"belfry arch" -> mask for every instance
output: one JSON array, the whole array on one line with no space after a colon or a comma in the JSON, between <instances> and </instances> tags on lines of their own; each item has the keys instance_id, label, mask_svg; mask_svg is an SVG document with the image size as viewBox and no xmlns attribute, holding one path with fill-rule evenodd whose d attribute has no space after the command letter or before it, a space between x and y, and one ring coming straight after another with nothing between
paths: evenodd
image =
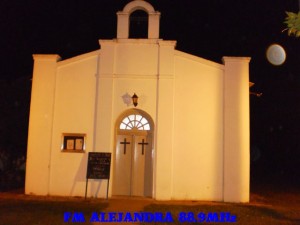
<instances>
[{"instance_id":1,"label":"belfry arch","mask_svg":"<svg viewBox=\"0 0 300 225\"><path fill-rule=\"evenodd\" d=\"M159 28L160 12L155 11L152 5L147 2L143 0L136 0L129 3L124 7L122 11L118 12L117 13L118 22L117 25L117 38L120 39L128 39L129 37L130 23L130 15L134 12L138 10L142 10L148 14L148 33L147 38L150 39L158 39L159 37Z\"/></svg>"},{"instance_id":2,"label":"belfry arch","mask_svg":"<svg viewBox=\"0 0 300 225\"><path fill-rule=\"evenodd\" d=\"M113 188L112 191L113 195L122 196L128 196L153 197L153 136L154 126L152 118L144 111L136 109L130 109L121 114L116 121L115 128L115 144L113 157L114 163Z\"/></svg>"},{"instance_id":3,"label":"belfry arch","mask_svg":"<svg viewBox=\"0 0 300 225\"><path fill-rule=\"evenodd\" d=\"M148 15L145 11L141 10L136 10L130 14L129 31L129 38L132 39L144 39L148 37Z\"/></svg>"}]
</instances>

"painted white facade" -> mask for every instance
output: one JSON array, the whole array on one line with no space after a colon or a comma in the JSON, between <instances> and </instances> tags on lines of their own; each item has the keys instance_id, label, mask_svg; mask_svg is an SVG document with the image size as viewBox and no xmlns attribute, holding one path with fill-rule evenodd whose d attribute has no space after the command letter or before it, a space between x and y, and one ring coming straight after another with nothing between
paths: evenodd
<instances>
[{"instance_id":1,"label":"painted white facade","mask_svg":"<svg viewBox=\"0 0 300 225\"><path fill-rule=\"evenodd\" d=\"M59 55L34 55L34 67L29 127L25 194L75 196L85 196L87 158L88 152L112 152L111 176L109 188L109 197L114 196L114 179L116 168L116 149L118 145L119 123L125 115L135 112L145 115L151 122L151 149L145 150L151 152L152 173L145 176L151 176L152 182L147 183L152 198L159 200L199 200L237 202L249 202L250 167L249 118L249 57L223 57L223 65L176 50L176 42L159 39L159 14L147 1L135 0L126 5L122 11L117 13L118 17L117 38L112 40L99 40L100 50L81 55L67 60L60 60ZM148 39L130 39L128 17L136 10L143 10L149 14ZM62 135L66 133L78 133L86 135L86 145L83 153L74 153L62 151ZM105 197L107 180L89 180L88 196ZM137 108L125 101L127 96L132 96L135 92L139 97Z\"/></svg>"}]
</instances>

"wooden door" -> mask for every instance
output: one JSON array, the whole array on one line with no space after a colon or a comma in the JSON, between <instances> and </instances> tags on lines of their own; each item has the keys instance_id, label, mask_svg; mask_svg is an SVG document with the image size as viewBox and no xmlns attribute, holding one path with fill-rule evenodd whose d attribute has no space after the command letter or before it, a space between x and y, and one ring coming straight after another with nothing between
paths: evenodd
<instances>
[{"instance_id":1,"label":"wooden door","mask_svg":"<svg viewBox=\"0 0 300 225\"><path fill-rule=\"evenodd\" d=\"M152 184L152 161L151 144L148 139L146 135L117 135L116 152L115 159L115 165L113 189L113 195L138 196L151 196Z\"/></svg>"}]
</instances>

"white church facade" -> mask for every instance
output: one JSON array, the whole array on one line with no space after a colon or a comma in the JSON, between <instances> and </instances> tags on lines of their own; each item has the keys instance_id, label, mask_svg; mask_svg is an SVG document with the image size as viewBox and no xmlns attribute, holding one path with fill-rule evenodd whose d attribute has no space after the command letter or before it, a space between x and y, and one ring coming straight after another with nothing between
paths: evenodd
<instances>
[{"instance_id":1,"label":"white church facade","mask_svg":"<svg viewBox=\"0 0 300 225\"><path fill-rule=\"evenodd\" d=\"M223 65L175 50L176 42L159 39L159 25L160 15L147 1L135 0L127 4L118 14L117 38L112 40L99 40L100 49L95 51L62 61L58 55L34 55L34 65L29 126L25 190L25 194L69 196L85 196L88 152L110 152L112 156L108 196L137 196L148 197L159 200L198 200L236 202L249 202L250 166L249 93L249 57L223 57ZM148 37L139 39L129 38L130 15L137 10L144 10L148 15ZM108 180L89 180L87 196L105 198ZM137 106L133 106L132 95L138 96Z\"/></svg>"}]
</instances>

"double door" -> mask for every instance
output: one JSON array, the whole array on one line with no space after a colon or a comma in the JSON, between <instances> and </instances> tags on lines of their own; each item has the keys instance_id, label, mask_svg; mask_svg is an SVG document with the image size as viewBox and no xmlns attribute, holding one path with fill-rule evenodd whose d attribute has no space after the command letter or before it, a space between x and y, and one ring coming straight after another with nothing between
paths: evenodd
<instances>
[{"instance_id":1,"label":"double door","mask_svg":"<svg viewBox=\"0 0 300 225\"><path fill-rule=\"evenodd\" d=\"M116 142L115 163L113 187L113 195L139 196L151 197L152 193L152 150L150 136L143 134L127 134L123 135L117 135Z\"/></svg>"}]
</instances>

